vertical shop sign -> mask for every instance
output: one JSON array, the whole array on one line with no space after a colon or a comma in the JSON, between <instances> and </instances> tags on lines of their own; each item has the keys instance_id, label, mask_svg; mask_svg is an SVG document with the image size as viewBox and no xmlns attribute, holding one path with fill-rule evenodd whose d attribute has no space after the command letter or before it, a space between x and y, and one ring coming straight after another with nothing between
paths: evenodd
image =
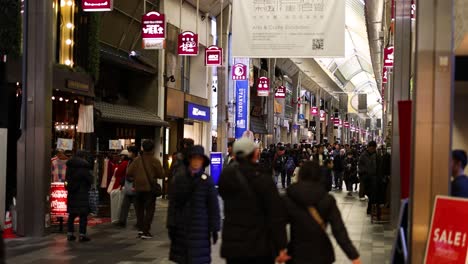
<instances>
[{"instance_id":1,"label":"vertical shop sign","mask_svg":"<svg viewBox=\"0 0 468 264\"><path fill-rule=\"evenodd\" d=\"M316 106L310 108L310 115L314 116L318 116L319 114L319 112L318 107L314 107Z\"/></svg>"},{"instance_id":2,"label":"vertical shop sign","mask_svg":"<svg viewBox=\"0 0 468 264\"><path fill-rule=\"evenodd\" d=\"M248 94L249 84L248 80L240 80L235 82L236 88L236 123L235 136L237 140L242 137L245 131L247 131L247 123L248 101Z\"/></svg>"},{"instance_id":3,"label":"vertical shop sign","mask_svg":"<svg viewBox=\"0 0 468 264\"><path fill-rule=\"evenodd\" d=\"M247 67L246 65L241 63L236 63L232 68L232 80L237 80L235 81L243 80L247 80Z\"/></svg>"},{"instance_id":4,"label":"vertical shop sign","mask_svg":"<svg viewBox=\"0 0 468 264\"><path fill-rule=\"evenodd\" d=\"M261 77L260 76L259 81L257 88L257 96L261 97L264 96L268 96L269 94L270 86L270 82L269 78L265 77Z\"/></svg>"},{"instance_id":5,"label":"vertical shop sign","mask_svg":"<svg viewBox=\"0 0 468 264\"><path fill-rule=\"evenodd\" d=\"M431 225L425 256L424 264L437 264L441 263L462 264L468 263L468 258L467 254L468 246L468 226L466 223L466 219L468 219L468 200L465 199L441 196L436 196L432 217Z\"/></svg>"},{"instance_id":6,"label":"vertical shop sign","mask_svg":"<svg viewBox=\"0 0 468 264\"><path fill-rule=\"evenodd\" d=\"M219 178L221 174L223 166L222 161L223 163L223 154L220 152L212 152L210 155L210 173L215 185L217 185L219 181Z\"/></svg>"},{"instance_id":7,"label":"vertical shop sign","mask_svg":"<svg viewBox=\"0 0 468 264\"><path fill-rule=\"evenodd\" d=\"M388 83L388 70L385 66L382 71L382 83L384 84Z\"/></svg>"},{"instance_id":8,"label":"vertical shop sign","mask_svg":"<svg viewBox=\"0 0 468 264\"><path fill-rule=\"evenodd\" d=\"M349 122L347 121L344 122L344 127L347 128L351 127L350 126Z\"/></svg>"},{"instance_id":9,"label":"vertical shop sign","mask_svg":"<svg viewBox=\"0 0 468 264\"><path fill-rule=\"evenodd\" d=\"M178 55L183 56L197 56L199 51L198 35L193 32L190 31L186 31L178 35Z\"/></svg>"},{"instance_id":10,"label":"vertical shop sign","mask_svg":"<svg viewBox=\"0 0 468 264\"><path fill-rule=\"evenodd\" d=\"M394 63L394 48L393 46L389 46L384 49L384 67L387 67L392 68Z\"/></svg>"},{"instance_id":11,"label":"vertical shop sign","mask_svg":"<svg viewBox=\"0 0 468 264\"><path fill-rule=\"evenodd\" d=\"M53 182L55 183L51 183L50 193L50 197L51 215L57 217L64 217L68 216L67 207L67 191L63 182Z\"/></svg>"},{"instance_id":12,"label":"vertical shop sign","mask_svg":"<svg viewBox=\"0 0 468 264\"><path fill-rule=\"evenodd\" d=\"M411 20L416 20L416 5L415 0L411 0Z\"/></svg>"},{"instance_id":13,"label":"vertical shop sign","mask_svg":"<svg viewBox=\"0 0 468 264\"><path fill-rule=\"evenodd\" d=\"M83 11L88 12L95 12L108 11L112 11L113 7L113 0L83 0L82 3L82 7Z\"/></svg>"},{"instance_id":14,"label":"vertical shop sign","mask_svg":"<svg viewBox=\"0 0 468 264\"><path fill-rule=\"evenodd\" d=\"M152 11L142 16L142 28L141 32L142 40L142 44L144 49L164 49L165 29L165 15L154 11Z\"/></svg>"},{"instance_id":15,"label":"vertical shop sign","mask_svg":"<svg viewBox=\"0 0 468 264\"><path fill-rule=\"evenodd\" d=\"M276 90L275 94L275 98L278 99L284 99L286 96L286 87L282 86L279 86Z\"/></svg>"},{"instance_id":16,"label":"vertical shop sign","mask_svg":"<svg viewBox=\"0 0 468 264\"><path fill-rule=\"evenodd\" d=\"M209 47L205 50L205 65L208 66L214 66L214 67L218 66L222 66L223 60L223 52L222 48L220 48L214 45Z\"/></svg>"},{"instance_id":17,"label":"vertical shop sign","mask_svg":"<svg viewBox=\"0 0 468 264\"><path fill-rule=\"evenodd\" d=\"M326 112L324 110L320 110L320 122L325 122L326 120Z\"/></svg>"}]
</instances>

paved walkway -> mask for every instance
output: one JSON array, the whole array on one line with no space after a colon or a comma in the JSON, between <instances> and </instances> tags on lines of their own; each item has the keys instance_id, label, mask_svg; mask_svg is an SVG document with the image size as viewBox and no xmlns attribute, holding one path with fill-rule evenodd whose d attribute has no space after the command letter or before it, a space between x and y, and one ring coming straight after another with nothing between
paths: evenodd
<instances>
[{"instance_id":1,"label":"paved walkway","mask_svg":"<svg viewBox=\"0 0 468 264\"><path fill-rule=\"evenodd\" d=\"M150 263L161 264L172 263L168 261L169 242L165 226L167 202L158 200L155 220L152 229L154 239L144 241L136 238L136 232L133 228L121 229L116 228L109 224L104 224L90 229L89 234L93 241L83 244L76 242L71 243L66 241L65 235L59 234L53 234L43 238L35 239L28 238L11 240L7 242L7 249L8 263L16 264L31 263L50 263L59 264L64 263L68 264L77 263L117 263L121 264L134 263ZM393 233L388 226L371 224L365 213L366 207L365 203L361 202L356 198L347 198L344 193L333 193L336 197L351 238L360 252L363 263L390 263L390 256L393 240ZM351 263L346 258L340 248L336 246L337 263ZM219 244L213 248L213 263L224 263L219 256ZM129 226L133 225L135 221L130 221Z\"/></svg>"}]
</instances>

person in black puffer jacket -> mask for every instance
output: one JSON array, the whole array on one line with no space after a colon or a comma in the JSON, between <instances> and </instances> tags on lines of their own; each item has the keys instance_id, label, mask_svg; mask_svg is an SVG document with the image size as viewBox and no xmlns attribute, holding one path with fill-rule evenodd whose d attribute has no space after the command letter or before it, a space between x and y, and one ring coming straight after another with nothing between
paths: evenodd
<instances>
[{"instance_id":1,"label":"person in black puffer jacket","mask_svg":"<svg viewBox=\"0 0 468 264\"><path fill-rule=\"evenodd\" d=\"M220 225L220 213L218 201L218 195L212 178L203 172L209 164L209 159L204 153L204 148L201 146L194 146L188 156L189 164L185 169L178 169L171 181L171 185L169 196L169 203L167 225L171 242L170 253L170 260L180 264L204 264L211 263L211 248L210 237L214 245L217 242Z\"/></svg>"},{"instance_id":2,"label":"person in black puffer jacket","mask_svg":"<svg viewBox=\"0 0 468 264\"><path fill-rule=\"evenodd\" d=\"M66 188L68 192L67 201L67 209L69 214L68 223L68 240L71 241L77 240L74 234L74 219L79 216L80 220L79 227L79 242L86 242L90 240L86 235L87 223L87 217L90 211L89 196L89 192L93 179L93 177L90 172L90 164L85 159L85 153L81 151L78 151L75 156L66 163L67 167L66 176Z\"/></svg>"},{"instance_id":3,"label":"person in black puffer jacket","mask_svg":"<svg viewBox=\"0 0 468 264\"><path fill-rule=\"evenodd\" d=\"M350 260L353 260L353 264L361 263L359 258L359 254L353 245L349 237L336 202L333 196L328 193L320 182L321 177L320 166L315 162L305 162L302 167L299 173L299 182L290 186L287 190L287 195L284 197L291 227L291 240L288 246L288 254L292 257L288 264L329 264L335 262L335 257L332 244L324 228L319 222L323 222L324 226L330 224L334 235L338 243ZM313 217L309 211L309 208L315 208L320 217Z\"/></svg>"},{"instance_id":4,"label":"person in black puffer jacket","mask_svg":"<svg viewBox=\"0 0 468 264\"><path fill-rule=\"evenodd\" d=\"M243 138L234 143L233 151L236 157L236 162L225 168L220 176L219 185L219 192L224 201L224 209L225 217L223 225L221 256L227 260L227 264L273 264L277 256L278 262L283 263L289 258L286 253L287 238L286 233L286 218L284 205L272 178L272 171L261 168L256 162L260 156L258 147L251 139Z\"/></svg>"}]
</instances>

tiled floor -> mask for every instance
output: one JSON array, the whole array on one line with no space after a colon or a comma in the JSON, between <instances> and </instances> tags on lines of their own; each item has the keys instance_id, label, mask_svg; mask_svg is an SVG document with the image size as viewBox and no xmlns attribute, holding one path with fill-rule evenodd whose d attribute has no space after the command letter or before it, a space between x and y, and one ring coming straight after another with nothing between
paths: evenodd
<instances>
[{"instance_id":1,"label":"tiled floor","mask_svg":"<svg viewBox=\"0 0 468 264\"><path fill-rule=\"evenodd\" d=\"M136 238L136 231L131 228L119 229L107 224L91 228L89 233L93 240L87 244L73 243L66 242L65 235L59 234L54 234L38 239L18 239L7 242L8 263L20 264L25 263L52 263L56 264L67 263L117 263L121 264L134 263L149 263L162 264L169 263L168 258L169 243L165 227L165 214L168 204L164 201L158 201L156 216L153 226L153 240L143 241ZM390 256L393 240L393 233L389 227L381 225L374 225L370 223L370 219L365 215L366 205L355 198L347 198L344 193L335 193L338 203L351 238L361 254L363 263L389 263ZM350 263L340 249L336 246L337 263ZM224 263L219 257L219 244L213 248L213 263ZM131 220L130 224L135 223Z\"/></svg>"}]
</instances>

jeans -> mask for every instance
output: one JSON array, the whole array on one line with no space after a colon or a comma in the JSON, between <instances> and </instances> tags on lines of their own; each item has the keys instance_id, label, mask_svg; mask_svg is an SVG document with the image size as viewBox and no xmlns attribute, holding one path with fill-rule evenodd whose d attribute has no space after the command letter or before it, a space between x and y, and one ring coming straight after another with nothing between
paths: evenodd
<instances>
[{"instance_id":1,"label":"jeans","mask_svg":"<svg viewBox=\"0 0 468 264\"><path fill-rule=\"evenodd\" d=\"M74 221L78 215L80 219L79 222L79 231L80 235L86 235L87 229L87 214L69 214L68 223L68 233L74 233Z\"/></svg>"},{"instance_id":2,"label":"jeans","mask_svg":"<svg viewBox=\"0 0 468 264\"><path fill-rule=\"evenodd\" d=\"M148 233L150 230L154 215L156 202L156 197L153 193L149 192L137 192L135 205L136 207L137 225L138 229L144 233Z\"/></svg>"},{"instance_id":3,"label":"jeans","mask_svg":"<svg viewBox=\"0 0 468 264\"><path fill-rule=\"evenodd\" d=\"M273 264L275 263L274 258L270 257L241 257L237 258L229 258L226 260L226 264Z\"/></svg>"},{"instance_id":4,"label":"jeans","mask_svg":"<svg viewBox=\"0 0 468 264\"><path fill-rule=\"evenodd\" d=\"M135 195L124 195L124 196L120 213L119 222L124 225L126 225L130 207L131 204L133 204L135 208Z\"/></svg>"},{"instance_id":5,"label":"jeans","mask_svg":"<svg viewBox=\"0 0 468 264\"><path fill-rule=\"evenodd\" d=\"M335 171L334 174L335 188L342 190L340 189L342 189L343 181L344 172L339 172Z\"/></svg>"},{"instance_id":6,"label":"jeans","mask_svg":"<svg viewBox=\"0 0 468 264\"><path fill-rule=\"evenodd\" d=\"M281 173L281 175L282 179L286 173L284 170L278 170L280 171L274 170L274 181L276 186L278 183L278 179Z\"/></svg>"},{"instance_id":7,"label":"jeans","mask_svg":"<svg viewBox=\"0 0 468 264\"><path fill-rule=\"evenodd\" d=\"M284 172L281 175L282 187L285 188L289 186L290 184L291 186L291 180L292 172L291 174Z\"/></svg>"}]
</instances>

